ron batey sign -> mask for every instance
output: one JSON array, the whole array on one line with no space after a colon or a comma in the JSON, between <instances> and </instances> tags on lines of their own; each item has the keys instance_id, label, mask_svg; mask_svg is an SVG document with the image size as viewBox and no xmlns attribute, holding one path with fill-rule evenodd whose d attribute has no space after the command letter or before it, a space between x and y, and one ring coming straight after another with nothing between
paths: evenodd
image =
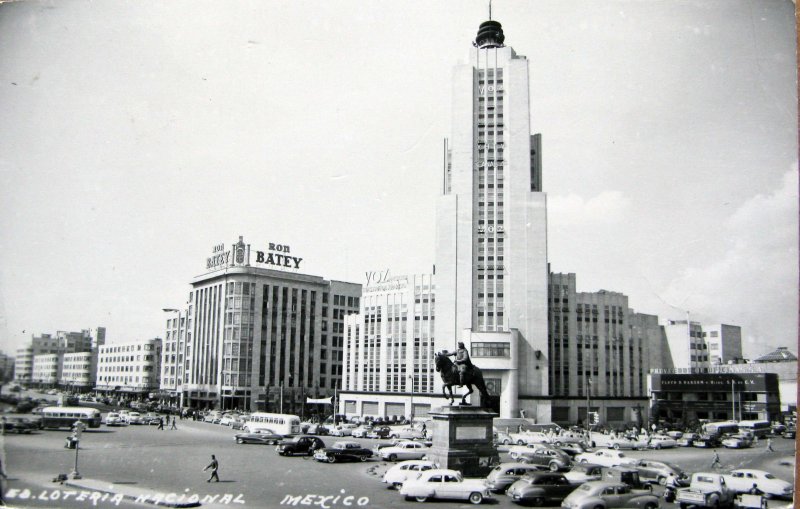
<instances>
[{"instance_id":1,"label":"ron batey sign","mask_svg":"<svg viewBox=\"0 0 800 509\"><path fill-rule=\"evenodd\" d=\"M256 251L256 263L261 263L269 265L299 269L300 268L300 264L303 259L289 255L290 251L290 247L287 245L269 243L268 248L268 252L260 251Z\"/></svg>"}]
</instances>

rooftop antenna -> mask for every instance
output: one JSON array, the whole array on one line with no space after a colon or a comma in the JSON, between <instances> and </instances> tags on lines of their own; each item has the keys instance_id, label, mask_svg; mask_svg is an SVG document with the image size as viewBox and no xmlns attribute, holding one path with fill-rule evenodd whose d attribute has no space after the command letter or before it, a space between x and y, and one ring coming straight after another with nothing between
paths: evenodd
<instances>
[{"instance_id":1,"label":"rooftop antenna","mask_svg":"<svg viewBox=\"0 0 800 509\"><path fill-rule=\"evenodd\" d=\"M491 9L491 1L493 0L489 0L489 20L493 19L492 18Z\"/></svg>"}]
</instances>

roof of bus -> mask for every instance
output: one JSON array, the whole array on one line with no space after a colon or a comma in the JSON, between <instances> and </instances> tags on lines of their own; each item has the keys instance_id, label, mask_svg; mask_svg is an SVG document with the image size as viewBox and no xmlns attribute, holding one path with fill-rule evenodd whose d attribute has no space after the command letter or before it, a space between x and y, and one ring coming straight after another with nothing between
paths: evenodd
<instances>
[{"instance_id":1,"label":"roof of bus","mask_svg":"<svg viewBox=\"0 0 800 509\"><path fill-rule=\"evenodd\" d=\"M42 408L42 412L64 412L87 413L99 413L98 409L87 407L81 407L59 406L50 406Z\"/></svg>"},{"instance_id":2,"label":"roof of bus","mask_svg":"<svg viewBox=\"0 0 800 509\"><path fill-rule=\"evenodd\" d=\"M264 412L254 412L250 414L250 417L258 416L259 417L284 417L295 418L299 419L299 416L291 414L268 413Z\"/></svg>"}]
</instances>

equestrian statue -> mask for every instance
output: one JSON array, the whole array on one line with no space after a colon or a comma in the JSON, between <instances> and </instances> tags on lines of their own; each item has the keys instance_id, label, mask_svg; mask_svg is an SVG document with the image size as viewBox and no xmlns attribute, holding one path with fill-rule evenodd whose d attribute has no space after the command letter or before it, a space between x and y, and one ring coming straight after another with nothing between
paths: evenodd
<instances>
[{"instance_id":1,"label":"equestrian statue","mask_svg":"<svg viewBox=\"0 0 800 509\"><path fill-rule=\"evenodd\" d=\"M458 349L454 352L443 351L435 354L435 363L436 371L439 372L444 383L443 394L450 399L450 405L454 404L453 386L467 387L468 391L462 395L461 405L467 405L466 397L473 393L473 384L481 394L481 406L488 406L490 399L481 370L472 364L469 354L463 342L458 342ZM449 356L455 356L455 362L450 360Z\"/></svg>"}]
</instances>

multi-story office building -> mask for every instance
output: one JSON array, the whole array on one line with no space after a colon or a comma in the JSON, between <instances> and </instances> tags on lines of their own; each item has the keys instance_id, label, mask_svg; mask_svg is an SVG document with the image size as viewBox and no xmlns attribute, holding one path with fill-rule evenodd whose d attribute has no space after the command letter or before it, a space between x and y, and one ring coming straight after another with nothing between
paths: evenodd
<instances>
[{"instance_id":1,"label":"multi-story office building","mask_svg":"<svg viewBox=\"0 0 800 509\"><path fill-rule=\"evenodd\" d=\"M175 367L175 390L184 405L199 408L218 407L305 413L304 399L330 396L341 387L344 343L344 320L347 315L358 312L362 286L298 273L302 260L287 245L268 243L260 250L254 250L240 238L238 242L228 246L219 243L206 261L206 273L194 278L185 315L185 331L173 322L169 322L170 341L177 337L175 360L170 349L168 365L163 368L161 376L171 378ZM181 350L181 337L185 343Z\"/></svg>"},{"instance_id":2,"label":"multi-story office building","mask_svg":"<svg viewBox=\"0 0 800 509\"><path fill-rule=\"evenodd\" d=\"M436 399L432 394L436 375L433 359L434 351L434 338L435 288L431 274L389 277L387 271L379 273L380 277L371 280L363 290L360 313L345 317L343 389L339 396L339 411L349 416L398 417L402 418L425 417Z\"/></svg>"},{"instance_id":3,"label":"multi-story office building","mask_svg":"<svg viewBox=\"0 0 800 509\"><path fill-rule=\"evenodd\" d=\"M61 373L59 379L59 384L71 392L86 392L94 389L97 372L97 352L94 350L86 352L67 353L63 354Z\"/></svg>"},{"instance_id":4,"label":"multi-story office building","mask_svg":"<svg viewBox=\"0 0 800 509\"><path fill-rule=\"evenodd\" d=\"M55 353L51 354L42 354L34 356L33 363L32 383L42 387L55 387L58 383L61 377L63 353Z\"/></svg>"},{"instance_id":5,"label":"multi-story office building","mask_svg":"<svg viewBox=\"0 0 800 509\"><path fill-rule=\"evenodd\" d=\"M15 365L16 358L0 352L0 381L7 382L14 379Z\"/></svg>"},{"instance_id":6,"label":"multi-story office building","mask_svg":"<svg viewBox=\"0 0 800 509\"><path fill-rule=\"evenodd\" d=\"M540 136L531 135L528 68L528 60L504 44L504 35L499 22L488 21L481 24L468 63L455 67L453 78L452 133L446 143L441 195L437 204L436 266L437 308L435 336L437 350L454 349L460 340L470 347L476 344L489 356L477 362L500 393L500 417L517 417L520 409L529 417L549 422L551 403L547 378L548 324L547 295L548 289L546 201L542 188Z\"/></svg>"},{"instance_id":7,"label":"multi-story office building","mask_svg":"<svg viewBox=\"0 0 800 509\"><path fill-rule=\"evenodd\" d=\"M664 333L672 363L675 369L688 369L696 372L718 365L742 361L741 328L737 326L723 324L711 325L703 325L697 322L682 320L670 320L663 327Z\"/></svg>"},{"instance_id":8,"label":"multi-story office building","mask_svg":"<svg viewBox=\"0 0 800 509\"><path fill-rule=\"evenodd\" d=\"M14 380L18 383L28 384L32 382L33 368L34 350L32 346L26 346L17 349L16 353L14 371Z\"/></svg>"},{"instance_id":9,"label":"multi-story office building","mask_svg":"<svg viewBox=\"0 0 800 509\"><path fill-rule=\"evenodd\" d=\"M36 356L48 354L59 354L63 359L63 354L69 353L88 352L105 342L105 327L97 327L94 341L90 330L85 329L80 332L74 332L58 331L55 336L48 334L42 334L38 336L32 336L30 345L18 349L15 367L15 381L22 383L30 383L34 381L33 373ZM58 379L51 384L59 383Z\"/></svg>"},{"instance_id":10,"label":"multi-story office building","mask_svg":"<svg viewBox=\"0 0 800 509\"><path fill-rule=\"evenodd\" d=\"M161 367L160 390L161 399L173 406L183 407L183 393L180 389L183 382L184 358L189 307L182 309L164 309L169 315L166 324L165 337L163 342Z\"/></svg>"},{"instance_id":11,"label":"multi-story office building","mask_svg":"<svg viewBox=\"0 0 800 509\"><path fill-rule=\"evenodd\" d=\"M547 353L550 395L553 399L552 418L555 423L568 424L586 420L587 405L601 416L601 422L616 425L646 419L648 401L647 375L651 366L649 349L651 344L656 344L661 336L657 316L636 313L628 307L628 297L622 294L603 290L589 293L576 291L576 274L551 273L549 297L549 333Z\"/></svg>"},{"instance_id":12,"label":"multi-story office building","mask_svg":"<svg viewBox=\"0 0 800 509\"><path fill-rule=\"evenodd\" d=\"M161 338L154 338L148 340L108 344L99 347L97 365L96 390L112 397L121 397L127 399L141 399L158 390L162 342Z\"/></svg>"}]
</instances>

